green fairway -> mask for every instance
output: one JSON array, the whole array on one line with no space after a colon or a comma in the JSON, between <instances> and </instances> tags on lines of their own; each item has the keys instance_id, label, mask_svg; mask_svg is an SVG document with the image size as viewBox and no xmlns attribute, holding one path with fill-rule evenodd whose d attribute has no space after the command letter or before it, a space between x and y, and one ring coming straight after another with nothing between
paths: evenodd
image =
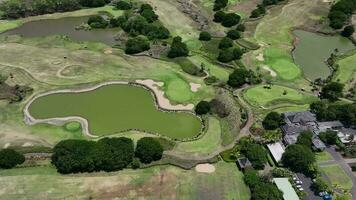
<instances>
[{"instance_id":1,"label":"green fairway","mask_svg":"<svg viewBox=\"0 0 356 200\"><path fill-rule=\"evenodd\" d=\"M280 78L287 80L291 80L295 79L299 77L301 73L300 69L298 67L288 55L287 53L282 50L275 48L267 48L264 53L265 61L266 65L272 68L277 74Z\"/></svg>"},{"instance_id":2,"label":"green fairway","mask_svg":"<svg viewBox=\"0 0 356 200\"><path fill-rule=\"evenodd\" d=\"M221 143L221 129L219 120L211 116L208 120L208 128L207 132L203 135L203 137L195 141L183 142L179 143L175 149L173 149L177 152L192 154L208 154L210 153L219 147Z\"/></svg>"},{"instance_id":3,"label":"green fairway","mask_svg":"<svg viewBox=\"0 0 356 200\"><path fill-rule=\"evenodd\" d=\"M57 93L44 96L37 99L29 106L29 111L32 116L37 119L43 119L61 117L79 116L88 120L90 133L98 135L108 135L132 129L136 129L146 131L152 133L156 133L176 139L190 138L199 134L201 129L201 124L199 118L189 113L163 112L157 110L150 91L144 89L139 87L122 84L112 84L87 92L73 93L69 92L65 93Z\"/></svg>"},{"instance_id":4,"label":"green fairway","mask_svg":"<svg viewBox=\"0 0 356 200\"><path fill-rule=\"evenodd\" d=\"M243 181L243 174L239 171L234 163L220 162L214 165L217 171L209 174L205 173L199 173L194 170L185 170L172 166L159 166L136 170L132 170L128 169L117 172L109 173L98 173L70 175L61 175L55 172L55 168L48 166L38 167L18 168L0 171L0 199L6 199L11 200L27 198L28 199L113 199L117 198L122 199L146 199L150 200L163 199L208 199L213 197L213 199L240 200L246 200L250 199L250 193L248 188Z\"/></svg>"},{"instance_id":5,"label":"green fairway","mask_svg":"<svg viewBox=\"0 0 356 200\"><path fill-rule=\"evenodd\" d=\"M348 190L350 190L352 187L352 182L351 180L341 167L337 164L332 164L334 165L324 166L320 167L321 171L327 176L333 186L340 187L343 189Z\"/></svg>"},{"instance_id":6,"label":"green fairway","mask_svg":"<svg viewBox=\"0 0 356 200\"><path fill-rule=\"evenodd\" d=\"M272 85L270 89L264 87L264 85L260 85L249 89L244 93L244 96L249 103L255 106L269 106L274 105L277 103L285 103L306 104L311 101L315 99L317 98L315 97L309 96L298 91L290 88L276 85Z\"/></svg>"},{"instance_id":7,"label":"green fairway","mask_svg":"<svg viewBox=\"0 0 356 200\"><path fill-rule=\"evenodd\" d=\"M352 54L354 55L349 56L338 61L337 60L337 65L338 63L339 67L334 76L334 80L344 84L347 84L349 81L356 80L356 64L355 66L356 60L356 54Z\"/></svg>"}]
</instances>

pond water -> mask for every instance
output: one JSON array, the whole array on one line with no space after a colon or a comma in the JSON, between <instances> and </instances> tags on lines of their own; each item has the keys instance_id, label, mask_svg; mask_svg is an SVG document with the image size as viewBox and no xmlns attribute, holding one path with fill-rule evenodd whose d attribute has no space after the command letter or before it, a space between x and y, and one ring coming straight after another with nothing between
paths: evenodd
<instances>
[{"instance_id":1,"label":"pond water","mask_svg":"<svg viewBox=\"0 0 356 200\"><path fill-rule=\"evenodd\" d=\"M313 80L320 78L325 78L330 75L330 71L325 61L329 58L332 52L336 49L338 49L339 54L347 52L355 47L351 41L343 37L339 36L327 36L309 32L300 30L296 30L294 33L298 40L296 47L293 53L296 64L303 70L304 74L308 79Z\"/></svg>"},{"instance_id":2,"label":"pond water","mask_svg":"<svg viewBox=\"0 0 356 200\"><path fill-rule=\"evenodd\" d=\"M79 116L88 120L89 128L90 133L97 135L105 135L112 134L131 129L137 129L167 136L176 139L190 138L196 136L200 133L202 126L200 119L196 116L187 112L164 112L157 109L151 92L141 87L123 84L113 84L100 87L95 90L77 93L70 92L66 93L57 93L44 96L35 99L29 107L29 114L36 119L45 119L59 117Z\"/></svg>"},{"instance_id":3,"label":"pond water","mask_svg":"<svg viewBox=\"0 0 356 200\"><path fill-rule=\"evenodd\" d=\"M65 35L74 40L81 41L89 41L100 42L104 43L108 45L112 45L116 44L115 37L119 29L115 28L100 29L82 30L77 30L74 28L81 24L87 22L89 16L84 16L82 17L68 17L56 19L47 19L28 22L19 27L5 32L0 35L15 35L15 34L30 38L33 37L41 37L53 35Z\"/></svg>"}]
</instances>

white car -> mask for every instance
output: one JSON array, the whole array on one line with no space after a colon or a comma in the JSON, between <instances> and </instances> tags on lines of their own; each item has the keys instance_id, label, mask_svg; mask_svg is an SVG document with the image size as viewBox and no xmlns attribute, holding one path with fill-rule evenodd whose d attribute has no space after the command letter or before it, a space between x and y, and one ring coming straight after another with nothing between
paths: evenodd
<instances>
[{"instance_id":1,"label":"white car","mask_svg":"<svg viewBox=\"0 0 356 200\"><path fill-rule=\"evenodd\" d=\"M304 189L302 188L298 188L299 191L304 191Z\"/></svg>"},{"instance_id":2,"label":"white car","mask_svg":"<svg viewBox=\"0 0 356 200\"><path fill-rule=\"evenodd\" d=\"M298 188L302 188L302 186L300 185L295 186Z\"/></svg>"},{"instance_id":3,"label":"white car","mask_svg":"<svg viewBox=\"0 0 356 200\"><path fill-rule=\"evenodd\" d=\"M304 184L303 183L303 182L298 180L294 182L297 184L300 185Z\"/></svg>"}]
</instances>

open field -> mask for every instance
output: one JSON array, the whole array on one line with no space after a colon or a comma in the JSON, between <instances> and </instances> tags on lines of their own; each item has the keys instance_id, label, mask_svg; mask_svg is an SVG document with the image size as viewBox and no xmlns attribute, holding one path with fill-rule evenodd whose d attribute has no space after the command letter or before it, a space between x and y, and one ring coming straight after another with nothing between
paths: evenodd
<instances>
[{"instance_id":1,"label":"open field","mask_svg":"<svg viewBox=\"0 0 356 200\"><path fill-rule=\"evenodd\" d=\"M276 85L271 86L271 88L269 89L262 85L260 86L252 87L244 92L244 96L245 98L251 105L256 106L269 106L283 103L300 104L306 104L311 101L316 99L314 98L316 97L311 96L290 88Z\"/></svg>"},{"instance_id":2,"label":"open field","mask_svg":"<svg viewBox=\"0 0 356 200\"><path fill-rule=\"evenodd\" d=\"M327 176L330 182L334 187L341 188L346 190L350 190L352 186L352 182L350 178L348 176L338 164L334 164L332 165L324 166L320 167L321 171Z\"/></svg>"},{"instance_id":3,"label":"open field","mask_svg":"<svg viewBox=\"0 0 356 200\"><path fill-rule=\"evenodd\" d=\"M334 80L344 84L347 84L356 80L356 64L355 66L356 60L356 54L354 54L339 60L338 60L336 64L340 65L334 76Z\"/></svg>"},{"instance_id":4,"label":"open field","mask_svg":"<svg viewBox=\"0 0 356 200\"><path fill-rule=\"evenodd\" d=\"M50 166L23 168L25 169L18 168L0 171L0 199L18 199L24 197L31 199L86 199L90 198L97 199L109 199L113 198L128 199L226 199L249 200L249 191L247 187L243 182L242 173L238 171L236 165L220 162L215 165L216 171L210 174L200 173L193 170L184 170L171 166L161 166L138 170L125 170L113 173L100 173L69 175L60 175Z\"/></svg>"}]
</instances>

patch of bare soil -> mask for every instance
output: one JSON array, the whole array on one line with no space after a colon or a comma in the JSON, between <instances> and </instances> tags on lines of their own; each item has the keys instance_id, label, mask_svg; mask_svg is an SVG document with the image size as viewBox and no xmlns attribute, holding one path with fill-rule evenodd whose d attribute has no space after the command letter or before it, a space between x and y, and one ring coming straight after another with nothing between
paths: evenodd
<instances>
[{"instance_id":1,"label":"patch of bare soil","mask_svg":"<svg viewBox=\"0 0 356 200\"><path fill-rule=\"evenodd\" d=\"M195 168L195 169L197 172L206 173L211 173L215 172L215 166L211 164L205 163L207 164L198 164Z\"/></svg>"}]
</instances>

